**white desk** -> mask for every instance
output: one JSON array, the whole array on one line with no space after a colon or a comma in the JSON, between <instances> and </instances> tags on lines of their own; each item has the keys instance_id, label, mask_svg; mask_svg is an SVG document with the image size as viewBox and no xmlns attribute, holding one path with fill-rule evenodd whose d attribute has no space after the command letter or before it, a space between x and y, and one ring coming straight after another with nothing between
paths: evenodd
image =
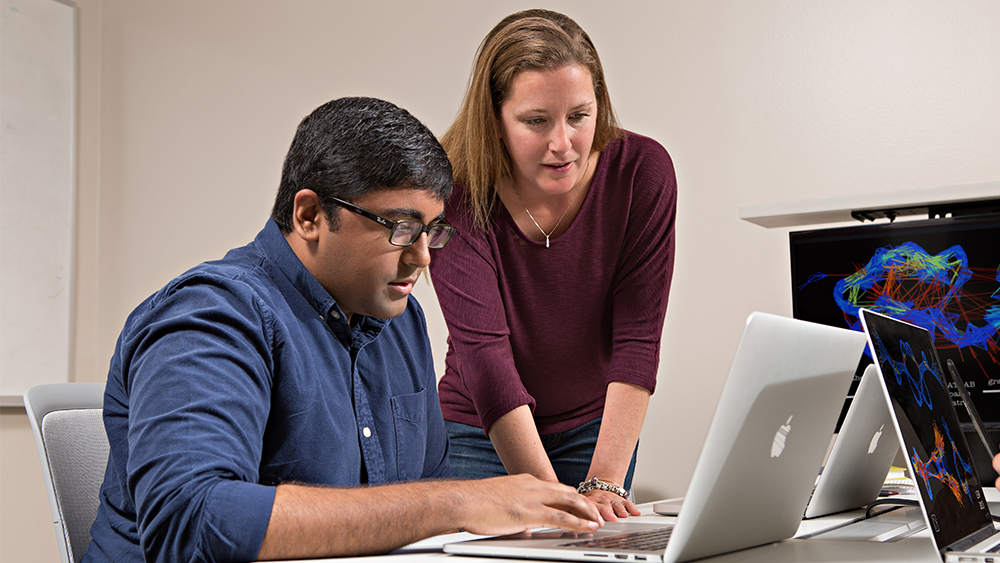
<instances>
[{"instance_id":1,"label":"white desk","mask_svg":"<svg viewBox=\"0 0 1000 563\"><path fill-rule=\"evenodd\" d=\"M899 540L885 542L818 539L820 538L798 539L799 536L806 536L851 520L863 514L863 510L804 521L797 532L796 538L714 557L697 560L706 563L774 563L797 562L830 563L867 563L875 561L897 563L941 563L941 559L934 547L926 529ZM439 548L445 543L476 537L470 534L460 533L432 538L411 545L389 555L366 557L311 560L300 563L326 562L331 563L351 562L358 563L447 563L487 563L491 561L517 563L525 560L467 557L444 554ZM638 505L643 515L629 519L642 522L672 522L675 518L657 515L652 512L653 503ZM1000 494L994 487L984 489L995 514L1000 512Z\"/></svg>"}]
</instances>

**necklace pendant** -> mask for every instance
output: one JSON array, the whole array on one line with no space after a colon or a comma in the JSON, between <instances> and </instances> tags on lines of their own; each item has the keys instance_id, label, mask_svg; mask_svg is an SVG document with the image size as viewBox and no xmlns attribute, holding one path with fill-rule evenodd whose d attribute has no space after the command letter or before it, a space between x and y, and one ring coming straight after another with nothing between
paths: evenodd
<instances>
[{"instance_id":1,"label":"necklace pendant","mask_svg":"<svg viewBox=\"0 0 1000 563\"><path fill-rule=\"evenodd\" d=\"M549 236L546 236L546 248L549 248L550 244L549 243Z\"/></svg>"}]
</instances>

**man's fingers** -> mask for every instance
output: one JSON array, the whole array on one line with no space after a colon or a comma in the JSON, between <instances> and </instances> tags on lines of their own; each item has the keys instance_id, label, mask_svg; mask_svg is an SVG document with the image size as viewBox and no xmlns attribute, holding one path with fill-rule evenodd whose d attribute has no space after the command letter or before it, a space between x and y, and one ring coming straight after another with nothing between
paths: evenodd
<instances>
[{"instance_id":1,"label":"man's fingers","mask_svg":"<svg viewBox=\"0 0 1000 563\"><path fill-rule=\"evenodd\" d=\"M596 522L600 525L603 525L603 515L597 505L590 499L579 494L570 487L558 484L559 490L555 491L555 495L547 500L545 504L554 508L560 509L572 514L581 519Z\"/></svg>"},{"instance_id":2,"label":"man's fingers","mask_svg":"<svg viewBox=\"0 0 1000 563\"><path fill-rule=\"evenodd\" d=\"M601 515L595 505L570 487L561 484L542 481L528 475L518 475L487 479L482 481L467 481L462 484L472 489L477 500L470 499L466 505L471 509L463 527L468 531L481 534L501 534L514 533L534 528L553 527L578 532L590 532L604 525Z\"/></svg>"},{"instance_id":3,"label":"man's fingers","mask_svg":"<svg viewBox=\"0 0 1000 563\"><path fill-rule=\"evenodd\" d=\"M553 519L551 523L546 524L545 527L554 527L575 532L591 532L600 528L601 524L594 520L582 518L558 509L552 509L551 514Z\"/></svg>"}]
</instances>

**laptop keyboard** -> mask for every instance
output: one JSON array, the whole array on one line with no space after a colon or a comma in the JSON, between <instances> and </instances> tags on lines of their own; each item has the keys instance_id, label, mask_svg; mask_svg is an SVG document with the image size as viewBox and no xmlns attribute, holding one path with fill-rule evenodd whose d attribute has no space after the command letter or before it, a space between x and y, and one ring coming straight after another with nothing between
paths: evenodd
<instances>
[{"instance_id":1,"label":"laptop keyboard","mask_svg":"<svg viewBox=\"0 0 1000 563\"><path fill-rule=\"evenodd\" d=\"M574 547L595 548L615 550L652 551L664 551L673 530L673 526L669 527L617 535L562 544L561 547Z\"/></svg>"}]
</instances>

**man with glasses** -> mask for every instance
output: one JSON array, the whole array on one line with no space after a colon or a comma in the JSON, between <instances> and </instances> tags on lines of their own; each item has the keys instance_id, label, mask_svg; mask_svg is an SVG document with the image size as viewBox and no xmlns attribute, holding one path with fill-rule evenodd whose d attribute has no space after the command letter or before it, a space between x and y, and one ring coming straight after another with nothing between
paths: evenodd
<instances>
[{"instance_id":1,"label":"man with glasses","mask_svg":"<svg viewBox=\"0 0 1000 563\"><path fill-rule=\"evenodd\" d=\"M460 528L479 533L507 533L544 525L589 532L601 524L594 505L571 488L522 475L475 481L449 481L448 444L436 392L432 360L422 309L409 295L430 258L428 249L444 246L456 231L444 221L444 203L453 182L447 156L430 131L403 109L373 98L345 98L323 105L302 121L287 155L272 217L252 243L190 270L144 301L127 319L111 362L103 411L111 452L97 517L84 561L247 561L386 552L422 538Z\"/></svg>"}]
</instances>

